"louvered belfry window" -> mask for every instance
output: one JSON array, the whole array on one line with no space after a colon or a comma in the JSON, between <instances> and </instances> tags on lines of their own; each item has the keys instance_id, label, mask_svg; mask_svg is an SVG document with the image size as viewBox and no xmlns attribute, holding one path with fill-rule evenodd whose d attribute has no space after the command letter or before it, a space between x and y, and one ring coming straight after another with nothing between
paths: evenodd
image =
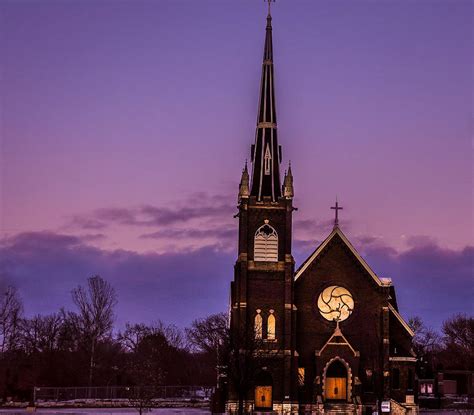
<instances>
[{"instance_id":1,"label":"louvered belfry window","mask_svg":"<svg viewBox=\"0 0 474 415\"><path fill-rule=\"evenodd\" d=\"M254 261L278 262L278 237L277 233L274 228L269 225L267 219L264 225L257 229L255 234L254 247Z\"/></svg>"}]
</instances>

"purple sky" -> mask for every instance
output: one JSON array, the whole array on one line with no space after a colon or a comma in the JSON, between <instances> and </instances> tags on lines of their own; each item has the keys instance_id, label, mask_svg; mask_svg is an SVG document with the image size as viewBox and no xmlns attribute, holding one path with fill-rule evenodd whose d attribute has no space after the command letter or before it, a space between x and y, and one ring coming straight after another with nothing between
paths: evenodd
<instances>
[{"instance_id":1,"label":"purple sky","mask_svg":"<svg viewBox=\"0 0 474 415\"><path fill-rule=\"evenodd\" d=\"M236 247L236 221L232 219L240 173L254 137L266 9L261 1L6 1L1 2L1 122L0 287L14 283L20 290L27 314L56 311L61 306L70 307L70 289L97 272L116 286L119 295L118 322L163 320L185 326L195 317L226 309ZM403 316L418 314L435 327L454 312L472 312L473 281L472 104L472 3L468 1L279 1L272 7L279 133L285 166L290 158L295 179L295 256L299 264L331 230L329 208L337 194L343 207L340 226L379 275L394 278Z\"/></svg>"}]
</instances>

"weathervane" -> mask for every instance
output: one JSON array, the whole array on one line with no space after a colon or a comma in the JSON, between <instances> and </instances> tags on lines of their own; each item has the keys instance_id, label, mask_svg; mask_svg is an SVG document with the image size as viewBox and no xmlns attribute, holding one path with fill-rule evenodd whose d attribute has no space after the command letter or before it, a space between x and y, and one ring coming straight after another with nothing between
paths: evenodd
<instances>
[{"instance_id":1,"label":"weathervane","mask_svg":"<svg viewBox=\"0 0 474 415\"><path fill-rule=\"evenodd\" d=\"M263 0L268 3L268 15L272 14L271 13L271 3L276 1L274 0Z\"/></svg>"},{"instance_id":2,"label":"weathervane","mask_svg":"<svg viewBox=\"0 0 474 415\"><path fill-rule=\"evenodd\" d=\"M339 207L337 199L337 196L336 199L335 206L331 207L331 209L335 210L335 217L334 224L334 228L338 227L339 223L338 216L338 212L339 210L343 210L343 207Z\"/></svg>"}]
</instances>

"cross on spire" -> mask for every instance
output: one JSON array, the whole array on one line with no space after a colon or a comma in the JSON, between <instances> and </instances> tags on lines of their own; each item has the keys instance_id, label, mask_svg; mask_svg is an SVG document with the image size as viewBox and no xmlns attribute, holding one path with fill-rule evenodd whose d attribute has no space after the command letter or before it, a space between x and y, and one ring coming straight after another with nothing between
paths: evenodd
<instances>
[{"instance_id":1,"label":"cross on spire","mask_svg":"<svg viewBox=\"0 0 474 415\"><path fill-rule=\"evenodd\" d=\"M338 227L339 223L338 216L338 212L339 210L343 210L343 207L339 207L338 202L336 197L336 199L335 206L329 208L335 210L335 217L334 224L334 228Z\"/></svg>"}]
</instances>

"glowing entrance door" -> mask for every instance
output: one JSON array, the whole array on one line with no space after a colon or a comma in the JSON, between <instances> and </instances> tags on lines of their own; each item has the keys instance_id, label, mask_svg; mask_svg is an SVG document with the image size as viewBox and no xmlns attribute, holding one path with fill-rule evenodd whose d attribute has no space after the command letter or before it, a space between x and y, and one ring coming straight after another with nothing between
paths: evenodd
<instances>
[{"instance_id":1,"label":"glowing entrance door","mask_svg":"<svg viewBox=\"0 0 474 415\"><path fill-rule=\"evenodd\" d=\"M259 373L258 373L255 379L255 388L254 405L256 409L267 410L271 410L273 405L272 398L273 400L272 391L272 387L273 383L271 374L267 370L263 370Z\"/></svg>"},{"instance_id":2,"label":"glowing entrance door","mask_svg":"<svg viewBox=\"0 0 474 415\"><path fill-rule=\"evenodd\" d=\"M325 387L325 398L328 400L347 400L347 370L343 363L339 360L335 360L328 368L326 372Z\"/></svg>"},{"instance_id":3,"label":"glowing entrance door","mask_svg":"<svg viewBox=\"0 0 474 415\"><path fill-rule=\"evenodd\" d=\"M272 386L257 386L255 389L255 407L258 408L266 409L268 408L272 408Z\"/></svg>"},{"instance_id":4,"label":"glowing entrance door","mask_svg":"<svg viewBox=\"0 0 474 415\"><path fill-rule=\"evenodd\" d=\"M332 400L346 400L347 396L347 386L346 388L347 378L326 378L326 398Z\"/></svg>"}]
</instances>

